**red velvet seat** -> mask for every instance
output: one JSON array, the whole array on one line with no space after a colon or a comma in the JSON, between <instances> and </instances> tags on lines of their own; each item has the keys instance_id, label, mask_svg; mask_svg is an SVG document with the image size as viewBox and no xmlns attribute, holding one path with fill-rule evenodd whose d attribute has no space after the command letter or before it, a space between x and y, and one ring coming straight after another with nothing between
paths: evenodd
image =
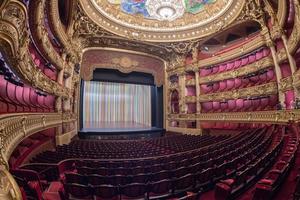
<instances>
[{"instance_id":1,"label":"red velvet seat","mask_svg":"<svg viewBox=\"0 0 300 200\"><path fill-rule=\"evenodd\" d=\"M146 184L138 183L132 183L120 187L121 200L122 199L145 199L147 195L147 186Z\"/></svg>"},{"instance_id":2,"label":"red velvet seat","mask_svg":"<svg viewBox=\"0 0 300 200\"><path fill-rule=\"evenodd\" d=\"M92 187L94 191L95 199L98 200L119 200L120 198L119 192L119 188L117 186L101 184L102 185L96 185L92 186Z\"/></svg>"},{"instance_id":3,"label":"red velvet seat","mask_svg":"<svg viewBox=\"0 0 300 200\"><path fill-rule=\"evenodd\" d=\"M149 199L158 199L165 198L171 195L172 193L172 181L169 179L165 179L160 181L154 182L152 182L149 187L150 187L148 194Z\"/></svg>"},{"instance_id":4,"label":"red velvet seat","mask_svg":"<svg viewBox=\"0 0 300 200\"><path fill-rule=\"evenodd\" d=\"M176 193L180 193L186 191L190 189L192 190L196 185L196 180L194 174L187 174L187 175L174 179L173 180L173 193L178 194Z\"/></svg>"},{"instance_id":5,"label":"red velvet seat","mask_svg":"<svg viewBox=\"0 0 300 200\"><path fill-rule=\"evenodd\" d=\"M72 199L80 200L78 199L85 200L92 200L93 198L93 194L92 190L89 186L73 183L69 184L64 184L64 188L67 198L67 199L74 200Z\"/></svg>"}]
</instances>

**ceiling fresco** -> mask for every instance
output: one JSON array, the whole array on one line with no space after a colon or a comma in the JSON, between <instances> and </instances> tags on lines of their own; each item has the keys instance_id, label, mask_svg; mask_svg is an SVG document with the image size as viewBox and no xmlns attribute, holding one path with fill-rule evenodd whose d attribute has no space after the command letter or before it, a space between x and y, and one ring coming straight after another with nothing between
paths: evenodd
<instances>
[{"instance_id":1,"label":"ceiling fresco","mask_svg":"<svg viewBox=\"0 0 300 200\"><path fill-rule=\"evenodd\" d=\"M166 42L183 41L207 36L216 32L230 25L238 17L242 10L246 0L88 0L80 0L84 12L97 24L108 31L118 35L133 39L155 42Z\"/></svg>"}]
</instances>

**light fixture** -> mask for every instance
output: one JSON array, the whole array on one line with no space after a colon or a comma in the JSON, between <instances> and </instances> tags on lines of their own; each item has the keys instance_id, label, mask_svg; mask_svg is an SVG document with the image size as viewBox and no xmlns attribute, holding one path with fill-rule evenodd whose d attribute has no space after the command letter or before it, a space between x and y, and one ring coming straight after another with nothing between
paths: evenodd
<instances>
[{"instance_id":1,"label":"light fixture","mask_svg":"<svg viewBox=\"0 0 300 200\"><path fill-rule=\"evenodd\" d=\"M147 0L146 3L146 8L150 16L155 19L162 21L166 20L168 21L172 21L183 16L185 12L185 5L184 0Z\"/></svg>"}]
</instances>

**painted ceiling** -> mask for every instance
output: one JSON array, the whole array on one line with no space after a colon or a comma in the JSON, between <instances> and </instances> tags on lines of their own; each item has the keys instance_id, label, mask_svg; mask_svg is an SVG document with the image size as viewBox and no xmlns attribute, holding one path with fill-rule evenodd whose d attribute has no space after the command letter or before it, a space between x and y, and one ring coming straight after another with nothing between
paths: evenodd
<instances>
[{"instance_id":1,"label":"painted ceiling","mask_svg":"<svg viewBox=\"0 0 300 200\"><path fill-rule=\"evenodd\" d=\"M245 3L245 0L87 0L79 0L85 12L93 21L106 30L118 35L133 39L155 42L165 42L184 41L204 37L212 34L230 25L239 15Z\"/></svg>"}]
</instances>

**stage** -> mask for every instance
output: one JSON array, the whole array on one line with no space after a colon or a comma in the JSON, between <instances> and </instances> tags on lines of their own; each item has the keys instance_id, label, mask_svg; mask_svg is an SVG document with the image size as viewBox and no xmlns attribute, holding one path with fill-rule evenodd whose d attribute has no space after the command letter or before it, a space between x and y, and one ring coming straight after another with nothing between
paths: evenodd
<instances>
[{"instance_id":1,"label":"stage","mask_svg":"<svg viewBox=\"0 0 300 200\"><path fill-rule=\"evenodd\" d=\"M135 123L129 123L119 122L117 123L98 123L99 125L98 127L94 127L82 128L79 132L78 134L79 138L84 139L137 139L142 138L159 137L164 135L165 131L165 129L161 128L146 126L141 124Z\"/></svg>"}]
</instances>

